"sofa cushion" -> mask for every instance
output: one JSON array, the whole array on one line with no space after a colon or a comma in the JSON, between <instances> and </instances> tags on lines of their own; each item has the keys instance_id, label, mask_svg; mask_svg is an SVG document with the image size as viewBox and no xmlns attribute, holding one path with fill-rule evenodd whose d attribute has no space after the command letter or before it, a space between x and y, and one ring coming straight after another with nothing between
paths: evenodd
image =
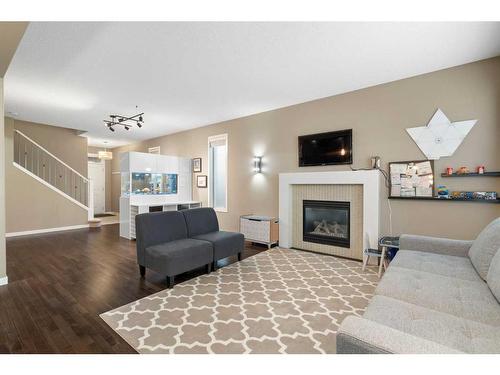
<instances>
[{"instance_id":1,"label":"sofa cushion","mask_svg":"<svg viewBox=\"0 0 500 375\"><path fill-rule=\"evenodd\" d=\"M375 296L371 301L363 317L400 331L438 343L467 353L500 353L500 328L458 317L384 296Z\"/></svg>"},{"instance_id":2,"label":"sofa cushion","mask_svg":"<svg viewBox=\"0 0 500 375\"><path fill-rule=\"evenodd\" d=\"M375 294L389 297L459 317L500 327L500 306L484 281L472 281L438 275L426 272L397 267L391 265L375 290Z\"/></svg>"},{"instance_id":3,"label":"sofa cushion","mask_svg":"<svg viewBox=\"0 0 500 375\"><path fill-rule=\"evenodd\" d=\"M244 247L244 237L241 233L221 231L218 231L199 235L193 238L206 241L212 243L214 251L214 260L222 259L230 256L235 255L243 251Z\"/></svg>"},{"instance_id":4,"label":"sofa cushion","mask_svg":"<svg viewBox=\"0 0 500 375\"><path fill-rule=\"evenodd\" d=\"M487 283L491 291L500 304L500 251L498 251L492 260L487 276Z\"/></svg>"},{"instance_id":5,"label":"sofa cushion","mask_svg":"<svg viewBox=\"0 0 500 375\"><path fill-rule=\"evenodd\" d=\"M476 270L483 279L486 280L487 275L492 259L500 248L500 218L497 218L488 225L479 235L473 243L468 254Z\"/></svg>"},{"instance_id":6,"label":"sofa cushion","mask_svg":"<svg viewBox=\"0 0 500 375\"><path fill-rule=\"evenodd\" d=\"M181 211L184 217L187 227L189 237L194 237L206 233L215 232L219 230L218 220L215 211L211 208L197 208L185 210Z\"/></svg>"},{"instance_id":7,"label":"sofa cushion","mask_svg":"<svg viewBox=\"0 0 500 375\"><path fill-rule=\"evenodd\" d=\"M478 281L482 280L477 273L468 257L445 255L419 251L407 250L399 250L396 256L392 261L391 266L416 270L449 277L454 277L465 280Z\"/></svg>"},{"instance_id":8,"label":"sofa cushion","mask_svg":"<svg viewBox=\"0 0 500 375\"><path fill-rule=\"evenodd\" d=\"M176 275L211 263L213 260L213 251L211 243L204 241L192 239L182 239L156 245L146 248L146 266L158 272L168 276Z\"/></svg>"}]
</instances>

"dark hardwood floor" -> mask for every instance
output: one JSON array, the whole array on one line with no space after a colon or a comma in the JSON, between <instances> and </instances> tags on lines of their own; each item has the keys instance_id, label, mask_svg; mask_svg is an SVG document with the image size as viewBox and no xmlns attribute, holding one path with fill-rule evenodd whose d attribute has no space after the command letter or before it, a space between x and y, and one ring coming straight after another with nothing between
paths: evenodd
<instances>
[{"instance_id":1,"label":"dark hardwood floor","mask_svg":"<svg viewBox=\"0 0 500 375\"><path fill-rule=\"evenodd\" d=\"M10 284L0 287L0 353L136 353L133 349L102 321L98 315L166 288L164 277L148 269L145 280L140 278L135 252L135 242L120 238L118 224L104 226L99 229L72 231L7 239L7 271ZM181 282L204 273L203 269L177 276L176 283ZM267 248L247 246L243 254L244 258L262 251ZM219 262L219 267L237 261L234 257Z\"/></svg>"}]
</instances>

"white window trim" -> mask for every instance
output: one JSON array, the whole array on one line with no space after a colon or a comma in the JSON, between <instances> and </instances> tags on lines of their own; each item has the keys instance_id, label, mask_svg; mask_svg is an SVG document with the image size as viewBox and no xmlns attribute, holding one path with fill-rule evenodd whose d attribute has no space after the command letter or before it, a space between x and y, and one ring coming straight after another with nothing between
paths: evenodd
<instances>
[{"instance_id":1,"label":"white window trim","mask_svg":"<svg viewBox=\"0 0 500 375\"><path fill-rule=\"evenodd\" d=\"M228 175L229 157L228 134L226 133L222 134L208 137L207 147L208 163L208 206L213 208L217 212L221 212L228 213ZM213 207L212 199L212 181L213 173L212 168L210 147L211 143L219 140L224 140L226 145L226 163L225 184L226 188L225 201L225 207Z\"/></svg>"}]
</instances>

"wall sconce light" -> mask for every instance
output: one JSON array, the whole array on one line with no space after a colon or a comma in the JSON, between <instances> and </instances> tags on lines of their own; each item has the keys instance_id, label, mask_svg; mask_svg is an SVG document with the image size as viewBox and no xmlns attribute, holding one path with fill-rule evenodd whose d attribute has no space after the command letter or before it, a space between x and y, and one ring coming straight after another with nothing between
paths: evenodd
<instances>
[{"instance_id":1,"label":"wall sconce light","mask_svg":"<svg viewBox=\"0 0 500 375\"><path fill-rule=\"evenodd\" d=\"M255 173L262 173L262 157L255 156L254 159L254 167L253 169Z\"/></svg>"}]
</instances>

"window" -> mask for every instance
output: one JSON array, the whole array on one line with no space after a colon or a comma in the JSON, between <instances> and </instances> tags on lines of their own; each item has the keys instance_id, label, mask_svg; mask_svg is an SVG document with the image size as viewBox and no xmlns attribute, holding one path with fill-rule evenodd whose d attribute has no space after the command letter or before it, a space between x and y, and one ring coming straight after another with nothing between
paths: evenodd
<instances>
[{"instance_id":1,"label":"window","mask_svg":"<svg viewBox=\"0 0 500 375\"><path fill-rule=\"evenodd\" d=\"M213 207L216 211L227 212L227 169L228 163L227 159L228 149L228 138L226 133L221 135L213 136L208 138L208 149L209 167L208 176L209 198L209 206Z\"/></svg>"}]
</instances>

